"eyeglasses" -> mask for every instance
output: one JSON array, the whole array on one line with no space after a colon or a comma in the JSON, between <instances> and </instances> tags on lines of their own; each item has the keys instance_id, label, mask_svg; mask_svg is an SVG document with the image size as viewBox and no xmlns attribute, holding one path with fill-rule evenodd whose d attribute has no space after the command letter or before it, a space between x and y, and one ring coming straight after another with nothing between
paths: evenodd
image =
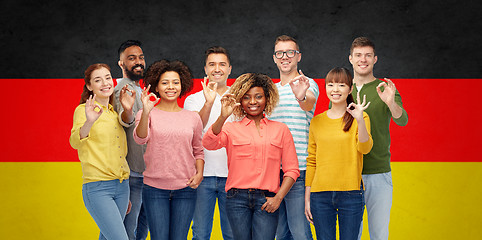
<instances>
[{"instance_id":1,"label":"eyeglasses","mask_svg":"<svg viewBox=\"0 0 482 240\"><path fill-rule=\"evenodd\" d=\"M284 58L283 57L285 53L287 57L290 58L294 57L296 53L300 53L300 51L294 50L289 50L285 51L276 51L274 52L274 56L278 59Z\"/></svg>"}]
</instances>

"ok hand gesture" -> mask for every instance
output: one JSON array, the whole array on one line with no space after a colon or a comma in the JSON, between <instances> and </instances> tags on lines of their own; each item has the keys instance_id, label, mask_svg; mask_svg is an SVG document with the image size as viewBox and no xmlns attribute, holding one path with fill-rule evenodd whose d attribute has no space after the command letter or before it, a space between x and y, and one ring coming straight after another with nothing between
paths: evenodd
<instances>
[{"instance_id":1,"label":"ok hand gesture","mask_svg":"<svg viewBox=\"0 0 482 240\"><path fill-rule=\"evenodd\" d=\"M380 83L377 87L377 92L382 101L386 103L388 105L386 106L391 106L394 102L395 92L396 94L396 89L395 85L390 79L386 78L384 78L385 82ZM384 87L384 91L382 93L381 87Z\"/></svg>"},{"instance_id":2,"label":"ok hand gesture","mask_svg":"<svg viewBox=\"0 0 482 240\"><path fill-rule=\"evenodd\" d=\"M141 100L143 104L143 110L145 113L149 113L160 100L154 93L149 93L149 90L151 85L148 85L148 87L145 87L142 92L141 96ZM152 101L151 99L153 96L154 100Z\"/></svg>"},{"instance_id":3,"label":"ok hand gesture","mask_svg":"<svg viewBox=\"0 0 482 240\"><path fill-rule=\"evenodd\" d=\"M204 77L204 80L202 81L201 82L205 99L207 103L213 103L216 97L217 92L217 83L215 82L208 82L208 77Z\"/></svg>"},{"instance_id":4,"label":"ok hand gesture","mask_svg":"<svg viewBox=\"0 0 482 240\"><path fill-rule=\"evenodd\" d=\"M348 105L347 108L347 112L351 114L357 121L359 121L363 120L363 111L367 109L370 104L370 102L366 103L366 95L364 95L363 100L363 101L360 105L360 96L358 91L357 93L357 102L358 104L353 103L353 102Z\"/></svg>"},{"instance_id":5,"label":"ok hand gesture","mask_svg":"<svg viewBox=\"0 0 482 240\"><path fill-rule=\"evenodd\" d=\"M222 106L221 111L221 116L226 119L231 115L234 110L235 107L240 106L240 103L237 103L235 97L234 99L234 95L229 93L226 93L221 99Z\"/></svg>"},{"instance_id":6,"label":"ok hand gesture","mask_svg":"<svg viewBox=\"0 0 482 240\"><path fill-rule=\"evenodd\" d=\"M87 123L94 123L100 116L103 112L103 108L99 105L95 103L95 101L96 95L94 94L93 98L92 95L88 98L85 104L85 108L86 120Z\"/></svg>"},{"instance_id":7,"label":"ok hand gesture","mask_svg":"<svg viewBox=\"0 0 482 240\"><path fill-rule=\"evenodd\" d=\"M305 99L307 90L310 86L309 79L303 74L301 70L299 70L300 75L292 79L289 83L295 96L298 100L302 100Z\"/></svg>"},{"instance_id":8,"label":"ok hand gesture","mask_svg":"<svg viewBox=\"0 0 482 240\"><path fill-rule=\"evenodd\" d=\"M119 99L124 111L128 112L132 112L132 109L135 101L136 93L134 90L129 89L127 85L125 85L121 90ZM130 91L130 95L129 93Z\"/></svg>"}]
</instances>

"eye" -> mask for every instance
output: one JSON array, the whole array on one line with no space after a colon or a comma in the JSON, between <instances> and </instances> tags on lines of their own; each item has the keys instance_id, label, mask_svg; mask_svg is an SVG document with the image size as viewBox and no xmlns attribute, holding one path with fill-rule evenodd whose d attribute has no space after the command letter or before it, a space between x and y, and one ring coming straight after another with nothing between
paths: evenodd
<instances>
[{"instance_id":1,"label":"eye","mask_svg":"<svg viewBox=\"0 0 482 240\"><path fill-rule=\"evenodd\" d=\"M178 85L180 84L180 81L174 81L173 84Z\"/></svg>"},{"instance_id":2,"label":"eye","mask_svg":"<svg viewBox=\"0 0 482 240\"><path fill-rule=\"evenodd\" d=\"M334 85L332 83L328 83L327 85L328 87L332 87Z\"/></svg>"},{"instance_id":3,"label":"eye","mask_svg":"<svg viewBox=\"0 0 482 240\"><path fill-rule=\"evenodd\" d=\"M144 56L140 56L140 59L143 60L146 58Z\"/></svg>"},{"instance_id":4,"label":"eye","mask_svg":"<svg viewBox=\"0 0 482 240\"><path fill-rule=\"evenodd\" d=\"M245 100L249 100L249 96L245 96L247 95L243 96L243 98L241 99Z\"/></svg>"},{"instance_id":5,"label":"eye","mask_svg":"<svg viewBox=\"0 0 482 240\"><path fill-rule=\"evenodd\" d=\"M134 57L129 57L128 59L129 61L133 61L134 59Z\"/></svg>"},{"instance_id":6,"label":"eye","mask_svg":"<svg viewBox=\"0 0 482 240\"><path fill-rule=\"evenodd\" d=\"M263 96L262 95L258 95L257 94L256 99L262 99Z\"/></svg>"}]
</instances>

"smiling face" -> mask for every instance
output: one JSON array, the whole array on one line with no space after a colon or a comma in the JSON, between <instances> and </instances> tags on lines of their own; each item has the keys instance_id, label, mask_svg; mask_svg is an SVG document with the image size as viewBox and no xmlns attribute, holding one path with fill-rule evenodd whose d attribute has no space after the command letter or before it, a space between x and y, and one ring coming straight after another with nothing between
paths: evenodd
<instances>
[{"instance_id":1,"label":"smiling face","mask_svg":"<svg viewBox=\"0 0 482 240\"><path fill-rule=\"evenodd\" d=\"M339 83L333 82L330 82L326 83L326 92L327 96L331 102L333 104L337 104L342 103L346 104L346 100L349 94L351 94L352 88L347 84L343 82L337 82Z\"/></svg>"},{"instance_id":2,"label":"smiling face","mask_svg":"<svg viewBox=\"0 0 482 240\"><path fill-rule=\"evenodd\" d=\"M266 106L266 97L264 91L262 87L252 87L245 93L241 99L241 105L245 112L246 112L246 116L248 119L255 120L259 120L263 118L263 112Z\"/></svg>"},{"instance_id":3,"label":"smiling face","mask_svg":"<svg viewBox=\"0 0 482 240\"><path fill-rule=\"evenodd\" d=\"M109 70L103 67L100 68L95 70L91 73L90 83L86 85L89 91L91 91L96 95L96 99L100 101L105 101L105 100L109 101L109 97L113 94L114 88L114 84Z\"/></svg>"},{"instance_id":4,"label":"smiling face","mask_svg":"<svg viewBox=\"0 0 482 240\"><path fill-rule=\"evenodd\" d=\"M218 87L221 86L225 86L226 84L227 79L229 76L231 72L232 67L231 66L228 58L225 54L219 53L211 53L207 58L205 68L204 66L205 73L208 77L210 82L214 82L218 83Z\"/></svg>"},{"instance_id":5,"label":"smiling face","mask_svg":"<svg viewBox=\"0 0 482 240\"><path fill-rule=\"evenodd\" d=\"M277 66L280 72L284 74L288 74L294 71L297 71L297 65L299 61L300 63L301 57L301 53L296 53L294 57L288 57L287 54L283 54L282 58L278 59L273 54L273 59ZM279 41L275 46L274 52L280 51L285 52L291 50L298 50L297 47L296 43L292 41Z\"/></svg>"},{"instance_id":6,"label":"smiling face","mask_svg":"<svg viewBox=\"0 0 482 240\"><path fill-rule=\"evenodd\" d=\"M129 79L136 81L142 78L144 73L145 66L145 62L144 55L142 49L138 46L132 46L127 48L121 53L119 63L125 74Z\"/></svg>"},{"instance_id":7,"label":"smiling face","mask_svg":"<svg viewBox=\"0 0 482 240\"><path fill-rule=\"evenodd\" d=\"M178 73L173 71L168 71L162 74L161 74L159 82L155 90L159 93L160 98L164 101L177 101L177 97L178 99L182 90L180 77Z\"/></svg>"},{"instance_id":8,"label":"smiling face","mask_svg":"<svg viewBox=\"0 0 482 240\"><path fill-rule=\"evenodd\" d=\"M364 46L362 47L357 47L353 48L351 55L349 55L349 60L353 67L353 70L356 75L365 76L369 75L373 75L373 71L374 65L377 61L377 56L375 56L374 49L370 46Z\"/></svg>"}]
</instances>

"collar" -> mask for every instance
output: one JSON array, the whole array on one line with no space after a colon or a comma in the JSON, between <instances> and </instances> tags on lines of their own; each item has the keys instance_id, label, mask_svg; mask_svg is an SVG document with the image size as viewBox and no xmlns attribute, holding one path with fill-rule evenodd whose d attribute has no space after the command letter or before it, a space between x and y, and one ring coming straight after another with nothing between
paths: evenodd
<instances>
[{"instance_id":1,"label":"collar","mask_svg":"<svg viewBox=\"0 0 482 240\"><path fill-rule=\"evenodd\" d=\"M248 118L245 116L241 121L242 124L246 126L252 123L254 124L254 120L252 120ZM264 117L260 120L260 124L267 125L268 121L269 120L265 117Z\"/></svg>"},{"instance_id":2,"label":"collar","mask_svg":"<svg viewBox=\"0 0 482 240\"><path fill-rule=\"evenodd\" d=\"M103 105L96 101L95 102L96 104L100 106L104 109L107 109L111 111L115 111L114 110L113 106L109 103L107 107Z\"/></svg>"}]
</instances>

